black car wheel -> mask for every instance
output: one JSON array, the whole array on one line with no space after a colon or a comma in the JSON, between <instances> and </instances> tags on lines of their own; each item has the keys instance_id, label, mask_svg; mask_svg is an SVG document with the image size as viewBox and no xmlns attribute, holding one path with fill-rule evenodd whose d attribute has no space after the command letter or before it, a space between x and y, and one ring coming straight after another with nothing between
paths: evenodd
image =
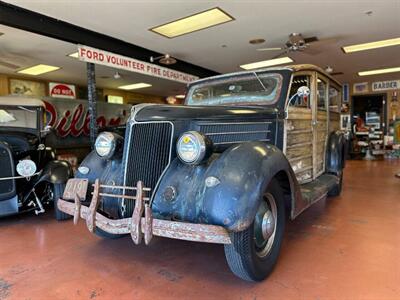
<instances>
[{"instance_id":1,"label":"black car wheel","mask_svg":"<svg viewBox=\"0 0 400 300\"><path fill-rule=\"evenodd\" d=\"M343 171L341 171L339 176L339 180L338 184L333 187L328 193L328 196L332 197L339 196L341 194L343 181Z\"/></svg>"},{"instance_id":2,"label":"black car wheel","mask_svg":"<svg viewBox=\"0 0 400 300\"><path fill-rule=\"evenodd\" d=\"M266 278L272 271L277 261L279 254L283 237L285 225L285 208L283 194L281 188L276 180L272 180L264 195L253 223L244 231L232 233L231 238L232 244L225 245L225 254L229 267L234 274L243 279L249 281L260 281Z\"/></svg>"},{"instance_id":3,"label":"black car wheel","mask_svg":"<svg viewBox=\"0 0 400 300\"><path fill-rule=\"evenodd\" d=\"M69 219L73 216L69 216L71 215L65 213L58 209L57 202L58 204L58 199L62 198L63 193L65 188L65 184L63 183L54 183L56 184L52 184L50 191L51 195L50 194L50 199L52 199L54 204L54 208L55 216L56 220L60 221Z\"/></svg>"},{"instance_id":4,"label":"black car wheel","mask_svg":"<svg viewBox=\"0 0 400 300\"><path fill-rule=\"evenodd\" d=\"M95 230L95 234L100 237L106 239L116 239L121 238L127 235L123 234L114 234L106 232L101 229L96 227Z\"/></svg>"}]
</instances>

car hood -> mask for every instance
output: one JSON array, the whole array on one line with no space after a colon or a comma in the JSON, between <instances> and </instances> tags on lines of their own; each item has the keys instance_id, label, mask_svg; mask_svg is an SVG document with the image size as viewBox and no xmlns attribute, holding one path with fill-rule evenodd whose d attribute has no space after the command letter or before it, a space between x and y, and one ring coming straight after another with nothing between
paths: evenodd
<instances>
[{"instance_id":1,"label":"car hood","mask_svg":"<svg viewBox=\"0 0 400 300\"><path fill-rule=\"evenodd\" d=\"M275 107L241 106L195 106L173 105L163 105L151 104L149 105L137 105L132 108L132 117L136 122L157 121L171 121L179 119L195 120L208 119L206 120L215 119L224 119L247 118L251 119L270 118L277 115L278 111Z\"/></svg>"}]
</instances>

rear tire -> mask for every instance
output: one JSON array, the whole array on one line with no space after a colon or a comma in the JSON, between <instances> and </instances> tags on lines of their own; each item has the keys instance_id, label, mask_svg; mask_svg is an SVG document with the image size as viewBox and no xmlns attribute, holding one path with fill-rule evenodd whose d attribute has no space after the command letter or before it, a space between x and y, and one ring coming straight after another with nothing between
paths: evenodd
<instances>
[{"instance_id":1,"label":"rear tire","mask_svg":"<svg viewBox=\"0 0 400 300\"><path fill-rule=\"evenodd\" d=\"M57 204L59 199L62 198L63 193L65 188L65 184L63 183L54 183L51 188L52 188L53 199L54 207L55 217L57 221L61 221L69 219L73 217L68 214L65 213L58 209L58 208Z\"/></svg>"},{"instance_id":2,"label":"rear tire","mask_svg":"<svg viewBox=\"0 0 400 300\"><path fill-rule=\"evenodd\" d=\"M343 171L341 171L339 177L339 183L328 192L328 196L331 197L339 196L340 195L342 190L343 176Z\"/></svg>"},{"instance_id":3,"label":"rear tire","mask_svg":"<svg viewBox=\"0 0 400 300\"><path fill-rule=\"evenodd\" d=\"M285 223L285 209L284 196L281 188L277 180L273 179L269 185L264 195L256 216L252 224L244 231L231 233L231 238L232 244L224 245L226 259L231 270L234 274L242 279L249 281L261 281L267 277L273 270L278 258L284 233ZM272 222L275 224L271 227Z\"/></svg>"}]
</instances>

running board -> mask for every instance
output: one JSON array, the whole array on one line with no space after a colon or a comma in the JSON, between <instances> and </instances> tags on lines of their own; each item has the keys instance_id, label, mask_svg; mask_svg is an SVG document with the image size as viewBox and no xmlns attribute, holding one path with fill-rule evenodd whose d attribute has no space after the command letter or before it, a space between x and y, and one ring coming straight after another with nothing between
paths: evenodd
<instances>
[{"instance_id":1,"label":"running board","mask_svg":"<svg viewBox=\"0 0 400 300\"><path fill-rule=\"evenodd\" d=\"M309 205L326 197L329 191L339 184L339 177L335 175L331 174L323 174L316 179L311 182L304 184L300 186L301 193L303 198Z\"/></svg>"}]
</instances>

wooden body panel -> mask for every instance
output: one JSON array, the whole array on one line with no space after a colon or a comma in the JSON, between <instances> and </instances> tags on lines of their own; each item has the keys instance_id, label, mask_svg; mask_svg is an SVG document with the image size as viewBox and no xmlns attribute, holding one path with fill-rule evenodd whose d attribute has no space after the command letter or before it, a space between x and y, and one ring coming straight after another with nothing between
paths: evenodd
<instances>
[{"instance_id":1,"label":"wooden body panel","mask_svg":"<svg viewBox=\"0 0 400 300\"><path fill-rule=\"evenodd\" d=\"M324 172L325 166L325 152L328 132L327 111L317 111L317 123L314 130L316 130L315 139L316 143L315 147L315 174L314 178L320 175Z\"/></svg>"},{"instance_id":2,"label":"wooden body panel","mask_svg":"<svg viewBox=\"0 0 400 300\"><path fill-rule=\"evenodd\" d=\"M312 151L313 146L312 141L313 134L312 129L312 112L310 108L290 107L288 109L288 116L285 122L285 148L284 150L299 183L308 181L312 179L312 170L313 166Z\"/></svg>"},{"instance_id":3,"label":"wooden body panel","mask_svg":"<svg viewBox=\"0 0 400 300\"><path fill-rule=\"evenodd\" d=\"M331 111L330 113L329 120L329 132L337 131L340 130L340 113Z\"/></svg>"}]
</instances>

